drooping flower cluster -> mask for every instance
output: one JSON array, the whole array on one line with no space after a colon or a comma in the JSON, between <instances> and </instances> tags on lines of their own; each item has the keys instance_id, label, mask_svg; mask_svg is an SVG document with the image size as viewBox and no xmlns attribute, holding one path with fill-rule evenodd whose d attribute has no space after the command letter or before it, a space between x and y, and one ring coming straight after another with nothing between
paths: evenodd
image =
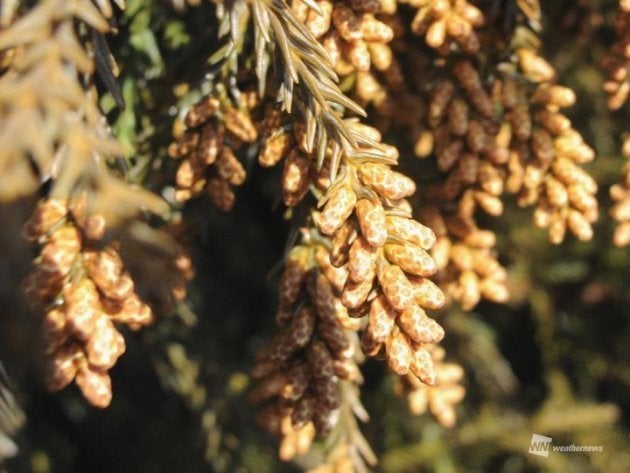
<instances>
[{"instance_id":1,"label":"drooping flower cluster","mask_svg":"<svg viewBox=\"0 0 630 473\"><path fill-rule=\"evenodd\" d=\"M166 203L150 191L121 179L135 162L129 156L129 150L113 137L106 119L100 108L95 78L97 73L119 107L125 105L116 81L117 68L104 35L113 31L115 8L109 0L89 1L46 0L29 6L19 2L4 2L0 14L0 112L3 124L0 140L0 200L11 200L40 190L48 196L39 204L24 230L25 239L41 248L32 271L23 284L30 303L43 312L43 332L47 382L49 389L58 390L75 380L88 402L103 408L111 402L111 382L108 372L125 350L125 343L115 324L138 328L152 321L152 311L139 295L139 291L122 261L119 242L106 236L106 224L112 227L144 210L163 216L167 210ZM181 300L186 294L181 281L191 278L190 260L179 256L172 261L173 277L168 281L174 285L167 288L169 301ZM109 164L118 164L116 171L110 169ZM121 10L125 2L115 0Z\"/></svg>"},{"instance_id":2,"label":"drooping flower cluster","mask_svg":"<svg viewBox=\"0 0 630 473\"><path fill-rule=\"evenodd\" d=\"M482 83L478 70L470 60L456 60L452 66L453 78L440 78L433 86L429 94L427 121L432 132L437 168L448 175L443 182L437 185L428 194L435 205L424 210L429 217L427 224L438 234L438 241L432 252L440 271L438 279L447 293L466 310L473 309L482 298L495 302L505 302L508 298L505 269L497 262L495 249L496 237L491 231L479 229L475 215L478 209L496 218L503 213L503 203L500 196L504 193L509 135L507 128L500 125L496 118L491 89ZM487 265L486 260L494 264Z\"/></svg>"},{"instance_id":3,"label":"drooping flower cluster","mask_svg":"<svg viewBox=\"0 0 630 473\"><path fill-rule=\"evenodd\" d=\"M43 350L46 356L46 382L48 389L56 391L64 388L74 380L89 403L98 407L108 407L112 397L111 381L108 372L125 350L125 342L115 324L137 329L152 322L154 314L136 293L134 282L124 267L115 242L105 243L106 221L101 215L87 215L83 198L69 204L57 199L46 199L39 204L24 229L24 235L27 240L40 246L41 250L32 270L24 282L25 294L35 307L43 309Z\"/></svg>"},{"instance_id":4,"label":"drooping flower cluster","mask_svg":"<svg viewBox=\"0 0 630 473\"><path fill-rule=\"evenodd\" d=\"M169 156L180 161L176 176L175 199L181 203L206 191L214 203L223 210L230 210L234 204L235 197L233 187L242 185L245 180L246 172L236 155L243 146L256 140L257 132L247 110L240 109L229 104L223 104L219 98L207 95L189 109L182 123L178 121L174 127L175 141L168 147ZM257 101L256 93L246 96L252 99L247 105L253 108Z\"/></svg>"},{"instance_id":5,"label":"drooping flower cluster","mask_svg":"<svg viewBox=\"0 0 630 473\"><path fill-rule=\"evenodd\" d=\"M608 79L604 84L604 89L608 95L608 105L611 110L616 110L621 108L627 101L630 91L630 2L626 0L619 0L618 10L614 18L614 27L617 38L607 54L603 59L602 64L604 68L608 73Z\"/></svg>"},{"instance_id":6,"label":"drooping flower cluster","mask_svg":"<svg viewBox=\"0 0 630 473\"><path fill-rule=\"evenodd\" d=\"M611 209L611 215L617 223L613 237L613 243L619 247L625 247L630 245L630 162L627 162L624 167L622 181L610 187L610 195L615 204ZM630 139L625 138L623 148L623 153L627 160L630 159Z\"/></svg>"},{"instance_id":7,"label":"drooping flower cluster","mask_svg":"<svg viewBox=\"0 0 630 473\"><path fill-rule=\"evenodd\" d=\"M571 89L555 84L555 70L533 48L521 48L517 52L521 77L506 77L502 84L501 101L511 126L511 153L508 165L509 175L506 183L507 191L518 194L518 201L521 206L536 206L534 222L539 228L548 228L550 241L556 244L563 242L567 228L580 240L590 240L593 235L592 225L598 217L598 205L595 196L598 187L594 180L582 167L593 160L595 156L593 149L585 143L580 133L574 129L571 122L559 109L572 105L575 101L575 94Z\"/></svg>"},{"instance_id":8,"label":"drooping flower cluster","mask_svg":"<svg viewBox=\"0 0 630 473\"><path fill-rule=\"evenodd\" d=\"M423 133L415 148L425 156L434 149L438 169L449 174L446 181L438 187L438 195L443 199L455 200L458 218L471 219L477 207L494 216L499 216L504 208L501 198L504 189L519 195L518 203L523 206L536 205L535 222L540 227L549 228L551 242L558 243L562 241L567 228L580 239L586 240L592 237L592 225L598 216L595 182L581 167L594 159L594 153L560 110L575 103L574 92L557 84L555 69L541 57L535 44L521 46L516 34L512 64L494 64L466 49L464 41L455 41L448 45L447 24L467 15L460 12L459 17L450 11L449 1L424 3L419 11L424 27L417 30L425 39L444 58L436 61L435 68L443 68L444 72L429 86L426 119L432 135L429 141ZM477 45L482 41L493 41L494 37L489 31L484 37L476 33L485 22L482 12L471 6L470 12L476 12L465 30ZM486 61L482 66L485 70L498 71L498 77L493 73L481 76L479 61ZM455 2L460 9L468 10L467 2Z\"/></svg>"},{"instance_id":9,"label":"drooping flower cluster","mask_svg":"<svg viewBox=\"0 0 630 473\"><path fill-rule=\"evenodd\" d=\"M609 95L608 105L611 110L618 110L626 104L630 93L630 3L626 0L619 0L619 5L614 20L616 40L609 51L608 55L604 57L602 66L608 71L608 79L604 84L604 89ZM610 195L614 203L610 212L612 217L617 223L613 237L613 243L620 248L630 245L630 164L626 163L622 171L622 181L610 187ZM630 158L630 140L626 135L623 139L622 153L626 158Z\"/></svg>"},{"instance_id":10,"label":"drooping flower cluster","mask_svg":"<svg viewBox=\"0 0 630 473\"><path fill-rule=\"evenodd\" d=\"M435 152L439 170L448 173L447 181L440 187L439 198L453 200L459 197L460 206L465 216L472 216L477 206L489 215L498 216L503 212L503 206L500 196L503 191L505 175L504 167L508 159L506 132L500 133L501 129L494 119L494 106L491 96L482 83L478 71L469 60L456 61L452 68L453 79L445 78L437 81L432 91L427 116L427 121L434 132Z\"/></svg>"},{"instance_id":11,"label":"drooping flower cluster","mask_svg":"<svg viewBox=\"0 0 630 473\"><path fill-rule=\"evenodd\" d=\"M325 1L316 2L322 12L316 12L300 0L292 1L292 7L297 19L312 33L315 38L320 40L327 50L330 56L331 62L337 73L344 75L354 72L369 72L372 66L381 71L383 66L387 67L387 62L383 63L381 53L391 57L391 52L387 44L393 39L393 30L386 24L375 18L375 14L382 12L382 3L378 1L361 1L345 3Z\"/></svg>"},{"instance_id":12,"label":"drooping flower cluster","mask_svg":"<svg viewBox=\"0 0 630 473\"><path fill-rule=\"evenodd\" d=\"M407 3L418 10L411 24L411 29L415 34L423 36L427 45L446 55L451 49L460 49L467 53L474 54L478 52L480 47L480 40L476 30L484 24L484 16L481 10L472 3L466 0L437 0L433 1L417 0L404 0L400 3Z\"/></svg>"},{"instance_id":13,"label":"drooping flower cluster","mask_svg":"<svg viewBox=\"0 0 630 473\"><path fill-rule=\"evenodd\" d=\"M328 249L320 243L310 242L311 238L307 233L304 243L294 248L287 258L280 289L280 305L276 319L280 331L260 354L252 373L259 382L251 397L254 402L272 401L259 417L261 424L268 430L283 437L280 456L286 460L307 450L315 434L327 436L338 421L338 412L342 402L342 395L339 384L341 379L359 384L363 381L355 360L360 350L356 332L361 324L359 320L349 317L347 310L335 295L333 284L338 285L344 272L330 265Z\"/></svg>"},{"instance_id":14,"label":"drooping flower cluster","mask_svg":"<svg viewBox=\"0 0 630 473\"><path fill-rule=\"evenodd\" d=\"M313 30L307 20L305 24L321 42L328 54L335 72L341 77L355 77L355 88L358 97L363 104L372 103L377 107L383 106L387 94L381 85L382 81L395 81L401 77L400 67L394 57L390 45L395 33L391 23L397 4L392 1L366 0L345 3L335 2L325 34ZM309 15L316 15L312 11Z\"/></svg>"},{"instance_id":15,"label":"drooping flower cluster","mask_svg":"<svg viewBox=\"0 0 630 473\"><path fill-rule=\"evenodd\" d=\"M349 160L336 182L329 187L324 196L322 209L314 218L320 232L331 237L331 261L334 266L347 268L348 277L340 292L341 303L355 316L368 315L368 326L362 338L362 345L366 355L375 356L383 351L391 368L398 374L405 374L411 370L422 379L431 380L430 359L423 349L422 344L439 342L445 334L440 326L425 313L424 309L433 309L443 304L443 294L428 278L436 272L436 266L428 251L435 241L435 235L430 229L410 218L408 205L404 199L415 191L415 185L410 179L380 163L366 163L356 164ZM379 137L376 130L371 130L375 143ZM369 140L364 142L365 148L370 144Z\"/></svg>"}]
</instances>

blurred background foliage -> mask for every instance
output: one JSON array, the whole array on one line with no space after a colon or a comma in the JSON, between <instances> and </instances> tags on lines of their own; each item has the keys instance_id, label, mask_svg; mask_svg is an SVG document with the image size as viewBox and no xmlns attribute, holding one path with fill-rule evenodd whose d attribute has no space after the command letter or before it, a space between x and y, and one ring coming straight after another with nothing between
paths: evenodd
<instances>
[{"instance_id":1,"label":"blurred background foliage","mask_svg":"<svg viewBox=\"0 0 630 473\"><path fill-rule=\"evenodd\" d=\"M599 156L589 168L600 184L599 198L604 210L592 241L549 245L545 233L531 226L529 214L511 204L501 220L487 223L499 236L500 259L509 269L512 300L506 307L482 302L471 314L454 308L440 316L447 333L447 356L466 367L467 398L459 408L458 426L444 430L430 416L410 417L404 401L394 396L395 381L382 362L367 361L362 396L372 422L361 427L380 458L378 472L630 472L630 251L611 246L612 224L606 217L608 186L617 181L622 164L621 135L628 127L628 110L611 113L607 109L599 60L614 39L610 25L616 1L562 0L543 3L543 50L565 84L575 90L579 101L567 113ZM234 211L224 214L202 198L180 210L197 272L185 303L178 305L172 315L140 333L126 333L128 351L111 372L116 393L111 407L103 412L88 407L74 387L52 396L41 387L35 349L37 328L16 288L28 268L31 253L19 237L19 227L35 204L34 199L0 207L0 304L0 355L12 379L13 389L27 419L15 440L21 452L6 464L7 471L22 472L255 472L296 471L315 462L318 450L290 465L277 461L275 441L254 425L255 409L246 401L250 382L248 372L256 351L272 334L279 266L291 226L283 217L278 169L265 170L254 166L254 155L247 164L248 185L239 191ZM129 0L119 22L119 34L109 40L121 70L119 81L127 108L119 110L111 94L103 93L101 103L118 138L136 147L130 178L160 191L173 173L172 162L165 157L178 104L191 103L199 96L205 68L199 67L217 47L213 5L177 10L162 0ZM533 432L553 437L554 444L603 445L602 453L552 453L547 459L526 453ZM422 167L410 152L400 163L413 176L421 172ZM393 132L389 142L405 141Z\"/></svg>"}]
</instances>

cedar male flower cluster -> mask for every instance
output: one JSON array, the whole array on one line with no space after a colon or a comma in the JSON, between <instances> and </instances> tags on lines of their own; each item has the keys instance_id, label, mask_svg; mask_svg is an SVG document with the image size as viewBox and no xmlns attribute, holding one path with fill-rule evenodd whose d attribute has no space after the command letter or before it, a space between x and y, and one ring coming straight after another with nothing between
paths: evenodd
<instances>
[{"instance_id":1,"label":"cedar male flower cluster","mask_svg":"<svg viewBox=\"0 0 630 473\"><path fill-rule=\"evenodd\" d=\"M614 19L614 23L617 39L611 48L608 55L604 57L602 66L609 72L609 79L604 84L604 89L609 96L608 105L611 110L620 109L627 101L630 90L630 38L628 26L630 25L630 1L620 0L617 12ZM624 177L620 183L613 185L610 189L610 195L615 204L611 210L611 216L618 223L612 240L616 246L623 247L630 245L630 164L627 163L624 168ZM630 157L630 139L626 135L623 139L622 153L626 158Z\"/></svg>"},{"instance_id":2,"label":"cedar male flower cluster","mask_svg":"<svg viewBox=\"0 0 630 473\"><path fill-rule=\"evenodd\" d=\"M246 113L229 106L222 108L219 100L213 97L208 97L203 99L189 110L184 121L186 131L178 132L178 139L169 148L169 155L174 158L183 158L177 172L175 197L176 201L185 201L198 194L205 189L215 204L223 210L230 210L234 204L235 197L231 187L242 185L245 179L245 171L232 150L243 143L250 143L257 138L257 131ZM219 123L212 120L216 113L221 113ZM205 177L209 169L213 171L210 177ZM255 93L251 97L256 100Z\"/></svg>"},{"instance_id":3,"label":"cedar male flower cluster","mask_svg":"<svg viewBox=\"0 0 630 473\"><path fill-rule=\"evenodd\" d=\"M496 249L497 235L480 222L501 218L511 193L519 206L534 207L534 225L548 230L550 242L560 244L569 231L580 240L591 240L598 213L596 181L583 169L596 155L562 110L576 103L575 92L561 85L554 67L542 57L536 31L540 22L537 8L505 12L514 24L500 26L483 3L464 0L237 0L213 1L217 44L208 47L209 58L197 72L208 72L194 98L179 106L171 143L164 152L176 163L166 196L174 208L206 194L221 211L233 209L253 158L262 167L283 167L277 186L295 224L280 282L275 336L258 353L250 376L256 381L249 398L260 407L259 424L280 438L280 458L290 460L309 451L316 437L332 439L327 449L330 471L362 471L377 461L355 422L369 419L358 397L363 380L361 365L368 357L383 360L398 377L395 392L406 397L412 414L431 413L445 428L455 425L457 405L465 396L463 367L448 360L442 341L447 334L434 313L449 302L471 311L483 300L504 304L509 298L508 275ZM124 262L126 240L108 232L133 218L146 222L151 214L169 219L169 204L124 172L133 159L112 133L98 104L97 73L115 101L123 100L117 87L117 68L104 36L115 30L115 11L110 2L44 0L31 9L2 9L0 40L0 113L6 124L0 135L0 177L17 183L0 187L0 198L8 200L30 194L50 182L23 233L40 250L23 288L42 314L47 387L56 391L75 381L90 404L106 408L113 395L108 372L126 349L120 326L139 329L167 309L140 295L141 280ZM619 108L627 98L626 2L621 2L616 24L620 39L603 65L611 74L605 85L611 108ZM613 218L620 223L614 241L620 247L630 242L630 188L627 180L611 189ZM174 304L185 297L185 282L192 277L192 262L177 249L166 266L177 274L167 289ZM413 149L430 171L412 177L396 168L407 159L402 149ZM196 6L200 1L173 1L174 7ZM54 77L52 90L42 85L42 77ZM19 105L10 97L19 92L24 99ZM37 129L42 139L27 139Z\"/></svg>"},{"instance_id":4,"label":"cedar male flower cluster","mask_svg":"<svg viewBox=\"0 0 630 473\"><path fill-rule=\"evenodd\" d=\"M99 249L93 244L102 239L105 232L105 219L100 215L87 215L81 201L69 206L62 201L50 199L40 203L23 231L26 239L43 247L33 270L24 282L24 291L30 300L44 309L43 327L44 351L49 357L45 375L48 389L57 391L75 380L87 400L95 406L106 407L112 401L111 381L107 373L125 351L125 341L113 323L124 324L136 329L153 322L152 310L136 295L133 281L124 268L115 244Z\"/></svg>"},{"instance_id":5,"label":"cedar male flower cluster","mask_svg":"<svg viewBox=\"0 0 630 473\"><path fill-rule=\"evenodd\" d=\"M169 209L164 201L149 191L126 182L108 168L107 160L127 155L125 147L112 136L97 103L98 96L93 81L97 69L105 82L115 83L115 67L103 35L110 31L114 9L108 0L100 1L96 5L87 0L71 2L48 0L12 18L8 13L17 12L18 5L3 5L3 29L0 34L4 70L0 78L1 112L4 125L0 142L4 201L30 194L42 183L52 183L46 196L40 200L24 229L25 240L40 247L40 252L23 285L25 294L36 310L41 311L46 384L52 390L59 390L75 380L87 400L95 406L106 407L111 402L112 390L108 372L125 350L125 342L115 323L136 329L153 321L152 309L135 293L136 286L119 255L120 242L105 236L107 228L136 215L142 210L162 215ZM183 274L190 271L184 260L172 262ZM174 299L185 297L181 285Z\"/></svg>"}]
</instances>

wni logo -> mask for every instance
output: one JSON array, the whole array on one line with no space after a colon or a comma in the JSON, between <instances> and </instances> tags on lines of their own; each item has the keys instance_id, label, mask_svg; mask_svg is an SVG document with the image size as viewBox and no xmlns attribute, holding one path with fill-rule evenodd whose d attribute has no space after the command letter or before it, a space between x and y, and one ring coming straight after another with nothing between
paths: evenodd
<instances>
[{"instance_id":1,"label":"wni logo","mask_svg":"<svg viewBox=\"0 0 630 473\"><path fill-rule=\"evenodd\" d=\"M532 436L530 445L529 449L529 453L540 456L544 457L548 457L552 441L552 438L537 434L534 433Z\"/></svg>"}]
</instances>

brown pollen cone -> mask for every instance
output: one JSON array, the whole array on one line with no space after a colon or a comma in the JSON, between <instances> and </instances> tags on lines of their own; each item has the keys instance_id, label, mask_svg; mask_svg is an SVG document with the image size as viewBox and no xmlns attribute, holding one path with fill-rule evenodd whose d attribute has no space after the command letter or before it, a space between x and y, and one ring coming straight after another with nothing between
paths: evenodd
<instances>
[{"instance_id":1,"label":"brown pollen cone","mask_svg":"<svg viewBox=\"0 0 630 473\"><path fill-rule=\"evenodd\" d=\"M384 355L391 369L401 376L410 372L427 382L431 382L431 375L421 371L415 354L422 352L424 344L440 342L444 335L444 329L424 311L439 308L444 302L443 292L429 279L438 269L429 252L436 239L432 230L410 217L408 204L405 199L415 191L415 185L411 179L382 163L362 163L358 165L348 162L336 181L326 191L321 201L321 211L314 216L315 224L321 233L331 237L331 265L348 271L348 276L342 288L337 287L339 298L352 317L360 318L367 317L367 324L362 337L362 347L365 355L372 356Z\"/></svg>"},{"instance_id":2,"label":"brown pollen cone","mask_svg":"<svg viewBox=\"0 0 630 473\"><path fill-rule=\"evenodd\" d=\"M210 96L205 97L195 104L187 113L183 122L176 122L175 131L175 140L168 148L169 156L180 161L176 177L175 200L183 202L199 195L206 191L212 200L221 210L228 211L233 207L235 199L233 188L243 184L247 173L236 155L247 145L254 142L258 136L258 132L250 116L252 110L248 107L257 105L256 93L249 93L253 100L243 100L244 108L238 108L216 97Z\"/></svg>"},{"instance_id":3,"label":"brown pollen cone","mask_svg":"<svg viewBox=\"0 0 630 473\"><path fill-rule=\"evenodd\" d=\"M616 40L610 48L607 55L602 60L602 67L608 72L608 77L604 85L604 89L608 96L608 105L611 110L616 110L621 108L627 101L630 90L630 3L625 0L620 0L618 8L613 21L616 36Z\"/></svg>"},{"instance_id":4,"label":"brown pollen cone","mask_svg":"<svg viewBox=\"0 0 630 473\"><path fill-rule=\"evenodd\" d=\"M280 304L276 320L280 330L269 344L259 354L252 374L258 384L250 394L251 401L266 405L259 417L259 423L268 430L282 438L280 450L281 459L287 460L308 450L315 435L327 436L336 424L341 401L339 379L357 383L363 382L357 365L358 343L356 331L359 327L358 321L349 317L346 309L335 294L333 287L343 283L348 275L329 264L329 252L321 243L313 242L306 236L305 242L295 247L287 257L280 285Z\"/></svg>"},{"instance_id":5,"label":"brown pollen cone","mask_svg":"<svg viewBox=\"0 0 630 473\"><path fill-rule=\"evenodd\" d=\"M26 239L40 246L40 253L23 284L25 295L35 308L44 312L42 329L43 351L46 357L46 383L49 389L54 391L62 389L75 380L83 395L90 404L101 408L108 407L112 397L111 381L108 372L125 350L125 340L114 324L126 325L133 329L149 324L153 319L152 310L136 295L134 282L124 267L115 242L104 246L101 241L106 229L105 219L99 215L87 215L81 198L69 206L63 200L48 198L39 203L23 232Z\"/></svg>"},{"instance_id":6,"label":"brown pollen cone","mask_svg":"<svg viewBox=\"0 0 630 473\"><path fill-rule=\"evenodd\" d=\"M580 133L575 130L570 121L559 109L572 105L575 101L575 94L571 89L555 84L555 72L534 49L522 48L516 51L520 60L519 65L522 75L518 77L505 78L501 85L501 100L511 127L511 139L506 188L509 192L518 194L518 202L522 207L535 205L534 222L536 226L548 229L550 241L555 244L563 242L567 229L580 240L590 240L593 235L592 225L598 217L598 206L596 198L597 182L581 167L593 160L595 156L593 149L585 143Z\"/></svg>"},{"instance_id":7,"label":"brown pollen cone","mask_svg":"<svg viewBox=\"0 0 630 473\"><path fill-rule=\"evenodd\" d=\"M613 218L617 223L613 237L613 243L619 247L625 247L630 245L630 164L628 161L625 166L622 181L614 185L610 189L610 195L614 203L610 211ZM625 138L623 148L627 160L630 155L630 139Z\"/></svg>"}]
</instances>

